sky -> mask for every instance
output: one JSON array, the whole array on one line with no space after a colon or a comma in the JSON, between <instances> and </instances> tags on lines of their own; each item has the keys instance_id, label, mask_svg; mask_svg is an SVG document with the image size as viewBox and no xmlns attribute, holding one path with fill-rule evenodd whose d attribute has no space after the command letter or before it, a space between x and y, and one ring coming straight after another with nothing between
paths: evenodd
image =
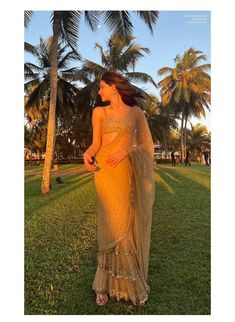
<instances>
[{"instance_id":1,"label":"sky","mask_svg":"<svg viewBox=\"0 0 235 322\"><path fill-rule=\"evenodd\" d=\"M136 71L148 73L153 78L156 83L163 79L157 75L157 71L164 66L174 67L174 59L177 54L182 55L185 51L191 47L195 49L200 50L207 56L207 63L211 63L211 18L210 11L160 11L158 20L154 28L154 32L152 35L147 26L133 13L131 13L133 25L133 33L136 38L134 42L142 46L150 49L150 53L141 58L136 65ZM92 32L82 19L80 26L79 39L77 49L80 54L85 58L101 64L99 50L93 47L97 41L106 51L106 41L111 34L105 25L101 24L96 32ZM35 11L29 27L25 32L25 41L37 46L40 37L47 39L52 33L50 21L51 11ZM203 117L199 120L195 118L191 119L192 124L200 123L206 125L209 131L211 130L211 112L206 112L206 118ZM144 89L160 98L159 91L151 83L143 84L139 83L138 85L144 88ZM32 55L25 53L25 61L34 62ZM74 62L70 67L80 67L80 62Z\"/></svg>"}]
</instances>

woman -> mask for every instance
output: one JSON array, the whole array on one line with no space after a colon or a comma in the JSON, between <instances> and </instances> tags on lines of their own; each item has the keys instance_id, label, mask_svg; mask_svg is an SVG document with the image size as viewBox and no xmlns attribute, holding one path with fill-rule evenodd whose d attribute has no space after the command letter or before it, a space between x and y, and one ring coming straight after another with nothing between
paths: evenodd
<instances>
[{"instance_id":1,"label":"woman","mask_svg":"<svg viewBox=\"0 0 235 322\"><path fill-rule=\"evenodd\" d=\"M92 119L93 133L93 142L83 155L86 168L94 173L95 184L97 195L97 213L98 235L98 265L92 288L97 293L96 301L97 305L105 305L110 297L120 299L130 300L136 305L144 305L150 291L147 281L152 211L152 207L154 199L154 188L153 165L154 147L150 131L144 113L136 104L136 98L143 96L134 90L126 78L114 72L106 72L101 79L99 94L103 102L109 101L110 105L103 107L96 107L93 111ZM95 155L95 163L92 162Z\"/></svg>"}]
</instances>

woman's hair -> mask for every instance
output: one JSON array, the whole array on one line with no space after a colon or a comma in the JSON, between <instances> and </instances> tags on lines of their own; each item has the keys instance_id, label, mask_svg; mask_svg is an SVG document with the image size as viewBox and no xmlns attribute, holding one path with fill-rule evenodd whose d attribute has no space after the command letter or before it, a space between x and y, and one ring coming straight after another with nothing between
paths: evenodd
<instances>
[{"instance_id":1,"label":"woman's hair","mask_svg":"<svg viewBox=\"0 0 235 322\"><path fill-rule=\"evenodd\" d=\"M130 84L129 80L120 74L116 72L112 71L108 71L106 72L105 72L101 79L102 80L109 85L115 84L116 88L122 99L124 103L130 106L138 105L137 104L137 98L145 98L141 92L137 90Z\"/></svg>"}]
</instances>

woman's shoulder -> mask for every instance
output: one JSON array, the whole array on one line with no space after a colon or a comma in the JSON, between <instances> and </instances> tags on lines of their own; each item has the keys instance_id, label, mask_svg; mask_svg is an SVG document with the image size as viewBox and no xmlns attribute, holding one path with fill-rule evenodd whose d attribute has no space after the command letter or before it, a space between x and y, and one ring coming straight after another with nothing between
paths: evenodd
<instances>
[{"instance_id":1,"label":"woman's shoulder","mask_svg":"<svg viewBox=\"0 0 235 322\"><path fill-rule=\"evenodd\" d=\"M97 115L98 116L104 116L104 107L100 106L96 106L93 110L93 114Z\"/></svg>"},{"instance_id":2,"label":"woman's shoulder","mask_svg":"<svg viewBox=\"0 0 235 322\"><path fill-rule=\"evenodd\" d=\"M143 113L143 111L139 106L135 105L131 108L134 108L132 109L138 113Z\"/></svg>"},{"instance_id":3,"label":"woman's shoulder","mask_svg":"<svg viewBox=\"0 0 235 322\"><path fill-rule=\"evenodd\" d=\"M95 107L94 107L93 111L95 111L97 113L101 113L101 112L104 108L101 106L97 106Z\"/></svg>"},{"instance_id":4,"label":"woman's shoulder","mask_svg":"<svg viewBox=\"0 0 235 322\"><path fill-rule=\"evenodd\" d=\"M144 114L144 112L139 106L135 105L132 107L135 114L137 118L141 118Z\"/></svg>"},{"instance_id":5,"label":"woman's shoulder","mask_svg":"<svg viewBox=\"0 0 235 322\"><path fill-rule=\"evenodd\" d=\"M94 113L97 113L104 114L105 110L108 110L106 109L110 110L110 105L106 105L108 106L97 106L92 110L96 112Z\"/></svg>"},{"instance_id":6,"label":"woman's shoulder","mask_svg":"<svg viewBox=\"0 0 235 322\"><path fill-rule=\"evenodd\" d=\"M92 118L94 121L98 121L102 122L105 117L104 111L104 107L100 106L96 106L94 109L93 107Z\"/></svg>"}]
</instances>

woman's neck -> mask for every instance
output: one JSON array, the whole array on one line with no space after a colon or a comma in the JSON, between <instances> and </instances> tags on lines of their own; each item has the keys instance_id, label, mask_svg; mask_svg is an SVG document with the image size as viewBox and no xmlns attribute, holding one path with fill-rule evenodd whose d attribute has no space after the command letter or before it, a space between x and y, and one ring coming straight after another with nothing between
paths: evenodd
<instances>
[{"instance_id":1,"label":"woman's neck","mask_svg":"<svg viewBox=\"0 0 235 322\"><path fill-rule=\"evenodd\" d=\"M118 94L114 96L110 101L110 109L115 110L113 111L118 111L123 110L127 108L126 104L124 103L120 95L121 94Z\"/></svg>"}]
</instances>

